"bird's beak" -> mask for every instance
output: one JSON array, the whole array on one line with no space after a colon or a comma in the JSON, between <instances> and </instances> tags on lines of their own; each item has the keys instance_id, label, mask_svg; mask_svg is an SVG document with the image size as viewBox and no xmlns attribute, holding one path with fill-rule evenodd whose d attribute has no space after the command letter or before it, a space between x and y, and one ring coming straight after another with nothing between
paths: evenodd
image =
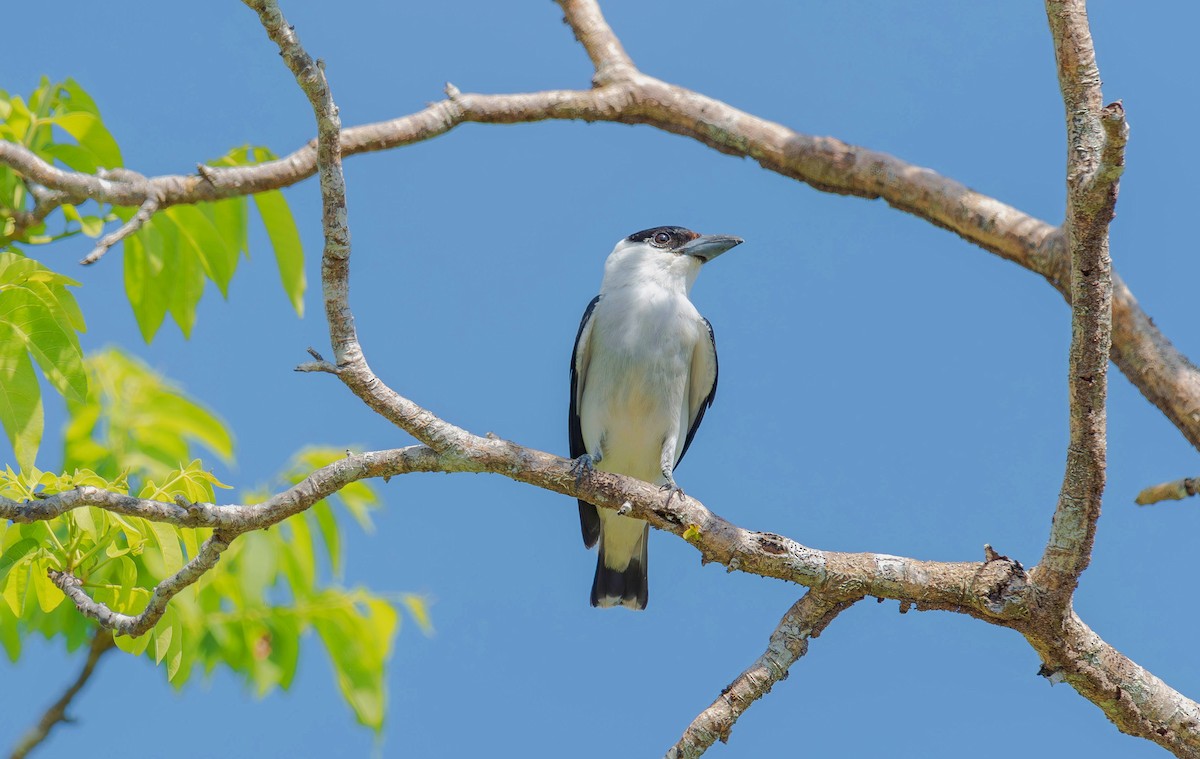
<instances>
[{"instance_id":1,"label":"bird's beak","mask_svg":"<svg viewBox=\"0 0 1200 759\"><path fill-rule=\"evenodd\" d=\"M687 243L679 249L680 253L692 256L698 259L703 263L707 263L727 251L743 242L742 238L726 235L702 235Z\"/></svg>"}]
</instances>

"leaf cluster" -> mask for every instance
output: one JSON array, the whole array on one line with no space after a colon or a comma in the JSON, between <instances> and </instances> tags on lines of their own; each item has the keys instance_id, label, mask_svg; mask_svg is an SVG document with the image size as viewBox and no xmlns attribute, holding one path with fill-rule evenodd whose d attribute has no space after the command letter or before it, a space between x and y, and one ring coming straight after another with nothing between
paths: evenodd
<instances>
[{"instance_id":1,"label":"leaf cluster","mask_svg":"<svg viewBox=\"0 0 1200 759\"><path fill-rule=\"evenodd\" d=\"M110 224L132 220L135 209L94 204L45 203L46 193L6 166L0 166L0 418L17 464L0 471L0 496L25 501L87 485L161 501L215 502L216 490L228 488L195 456L199 447L226 463L233 462L234 440L225 421L134 357L112 348L85 357L78 340L86 325L71 288L80 284L27 256L27 248L81 235L98 239ZM344 562L342 526L347 515L367 530L379 497L368 484L357 483L269 530L242 535L222 555L219 568L175 596L158 625L141 637L116 636L117 649L152 660L176 688L221 666L238 673L259 696L290 687L296 674L302 636L315 631L330 656L341 692L361 723L381 730L385 708L385 669L399 625L398 607L404 607L423 630L431 630L425 599L412 594L383 595L341 583ZM118 612L135 616L145 608L155 587L195 557L212 530L183 528L86 507L45 522L0 524L0 647L16 662L28 634L61 640L73 652L97 631L50 579L49 571L71 572L89 595ZM241 257L249 255L250 202L264 225L290 305L301 315L306 282L299 234L284 195L275 192L161 209L124 241L125 290L144 339L149 343L169 313L186 338L194 327L198 302L210 280L225 297ZM46 160L79 172L120 169L122 155L93 101L74 79L54 84L44 79L28 98L0 91L0 138L19 144ZM39 373L66 401L69 419L63 435L63 473L43 471L34 466L45 429ZM299 452L275 485L287 485L343 455L340 450L314 448ZM265 147L241 147L210 163L213 167L236 166L275 158Z\"/></svg>"}]
</instances>

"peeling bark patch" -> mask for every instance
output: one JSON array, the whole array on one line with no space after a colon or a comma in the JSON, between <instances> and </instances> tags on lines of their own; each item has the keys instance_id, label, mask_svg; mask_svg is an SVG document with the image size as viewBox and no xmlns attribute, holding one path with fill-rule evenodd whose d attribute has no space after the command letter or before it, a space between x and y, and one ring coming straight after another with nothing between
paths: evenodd
<instances>
[{"instance_id":1,"label":"peeling bark patch","mask_svg":"<svg viewBox=\"0 0 1200 759\"><path fill-rule=\"evenodd\" d=\"M883 579L889 581L898 581L903 579L904 573L905 560L896 556L881 554L874 554L873 557L879 576Z\"/></svg>"},{"instance_id":2,"label":"peeling bark patch","mask_svg":"<svg viewBox=\"0 0 1200 759\"><path fill-rule=\"evenodd\" d=\"M782 555L788 552L785 541L781 536L769 533L757 533L756 539L760 546L765 552L776 555Z\"/></svg>"}]
</instances>

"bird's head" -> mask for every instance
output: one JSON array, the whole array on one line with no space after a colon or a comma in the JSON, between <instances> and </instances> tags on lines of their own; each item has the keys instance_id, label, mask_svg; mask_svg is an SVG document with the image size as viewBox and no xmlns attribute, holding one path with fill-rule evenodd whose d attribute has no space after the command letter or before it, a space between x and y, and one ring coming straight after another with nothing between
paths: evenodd
<instances>
[{"instance_id":1,"label":"bird's head","mask_svg":"<svg viewBox=\"0 0 1200 759\"><path fill-rule=\"evenodd\" d=\"M662 226L636 232L618 242L606 262L606 282L615 286L625 283L656 281L668 287L682 286L685 292L690 289L702 265L743 242L742 238L726 235L702 235L682 227L674 226Z\"/></svg>"}]
</instances>

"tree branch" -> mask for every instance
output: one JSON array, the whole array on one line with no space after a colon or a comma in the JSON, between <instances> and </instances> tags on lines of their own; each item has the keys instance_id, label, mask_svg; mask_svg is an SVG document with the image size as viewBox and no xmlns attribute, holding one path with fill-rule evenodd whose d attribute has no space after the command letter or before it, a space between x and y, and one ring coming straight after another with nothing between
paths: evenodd
<instances>
[{"instance_id":1,"label":"tree branch","mask_svg":"<svg viewBox=\"0 0 1200 759\"><path fill-rule=\"evenodd\" d=\"M632 61L602 15L595 0L557 0L564 13L564 20L573 30L576 38L581 44L589 56L595 69L593 85L598 87L631 78L637 71Z\"/></svg>"},{"instance_id":2,"label":"tree branch","mask_svg":"<svg viewBox=\"0 0 1200 759\"><path fill-rule=\"evenodd\" d=\"M666 759L697 759L716 741L727 742L734 723L754 702L770 691L776 682L787 678L792 664L807 653L808 639L818 637L827 625L841 612L860 600L861 596L840 600L812 589L790 608L772 634L766 651L746 670L721 691L721 695L690 724L679 740L666 754Z\"/></svg>"},{"instance_id":3,"label":"tree branch","mask_svg":"<svg viewBox=\"0 0 1200 759\"><path fill-rule=\"evenodd\" d=\"M1058 627L1025 630L1025 637L1042 657L1044 674L1064 680L1083 696L1097 705L1122 732L1150 740L1180 757L1200 757L1200 705L1176 691L1166 683L1119 652L1094 632L1068 607L1066 616Z\"/></svg>"},{"instance_id":4,"label":"tree branch","mask_svg":"<svg viewBox=\"0 0 1200 759\"><path fill-rule=\"evenodd\" d=\"M61 697L44 712L38 723L27 731L13 748L10 759L24 759L28 753L42 743L58 723L72 721L66 711L73 700L90 679L100 658L115 647L112 634L106 630L100 629L94 633L84 665L75 681L66 689Z\"/></svg>"},{"instance_id":5,"label":"tree branch","mask_svg":"<svg viewBox=\"0 0 1200 759\"><path fill-rule=\"evenodd\" d=\"M48 570L48 575L52 581L76 606L84 615L99 622L102 627L115 633L137 637L152 629L163 615L171 599L185 588L194 583L217 564L221 554L228 548L233 537L217 531L204 542L195 556L175 574L159 583L153 590L149 601L141 613L133 616L116 612L104 604L94 600L83 589L81 580L69 572Z\"/></svg>"},{"instance_id":6,"label":"tree branch","mask_svg":"<svg viewBox=\"0 0 1200 759\"><path fill-rule=\"evenodd\" d=\"M99 260L110 248L136 232L148 222L159 207L158 199L152 195L142 203L135 215L117 229L98 240L92 251L78 262L83 265L90 265Z\"/></svg>"},{"instance_id":7,"label":"tree branch","mask_svg":"<svg viewBox=\"0 0 1200 759\"><path fill-rule=\"evenodd\" d=\"M1077 621L1056 630L1037 623L1039 608L1021 564L990 551L982 563L925 561L873 553L838 553L810 548L780 535L749 530L731 524L691 497L669 497L652 484L598 470L576 484L572 461L498 439L470 436L463 450L438 453L424 446L357 454L318 469L296 485L262 503L250 505L172 504L142 500L91 488L81 488L28 503L0 499L0 517L23 521L53 518L73 508L92 506L182 526L214 526L231 534L268 526L302 511L350 482L371 477L388 477L417 471L490 472L635 516L687 540L700 552L703 562L717 562L731 569L815 588L828 599L868 595L912 604L921 610L944 610L967 614L990 623L1019 630L1041 654L1048 668L1061 672L1086 697L1098 704L1121 729L1165 745L1193 745L1200 756L1200 719L1190 723L1180 716L1200 711L1200 706L1144 671ZM1118 683L1132 696L1113 711L1114 683ZM1147 731L1146 725L1172 725L1171 734ZM1135 689L1153 687L1152 697ZM86 598L84 605L104 606Z\"/></svg>"},{"instance_id":8,"label":"tree branch","mask_svg":"<svg viewBox=\"0 0 1200 759\"><path fill-rule=\"evenodd\" d=\"M316 157L322 197L324 246L322 258L322 280L325 309L338 377L371 408L436 451L444 451L471 437L466 431L448 423L394 391L375 375L367 363L359 344L349 303L349 259L351 251L344 177L341 161L341 122L321 64L315 63L299 42L274 0L242 0L256 10L269 37L279 46L282 56L313 108L318 132Z\"/></svg>"},{"instance_id":9,"label":"tree branch","mask_svg":"<svg viewBox=\"0 0 1200 759\"><path fill-rule=\"evenodd\" d=\"M1148 487L1139 492L1135 500L1138 505L1143 506L1154 504L1166 500L1179 500L1200 494L1200 477L1185 478Z\"/></svg>"},{"instance_id":10,"label":"tree branch","mask_svg":"<svg viewBox=\"0 0 1200 759\"><path fill-rule=\"evenodd\" d=\"M620 47L605 47L615 38L592 0L563 1L564 14L594 61L623 73L593 90L563 90L497 95L461 93L405 117L344 129L338 138L343 156L390 149L438 137L462 123L514 124L556 119L644 124L692 138L729 155L752 158L765 168L826 192L883 199L890 205L956 233L968 241L1043 276L1070 301L1069 262L1062 230L934 172L886 154L830 138L802 134L702 95L637 72L624 76L627 59ZM316 150L313 142L278 160L244 167L207 167L203 174L161 176L146 180L102 178L57 169L19 145L0 141L0 161L32 181L66 192L63 202L80 202L88 197L118 205L138 206L154 194L163 208L261 192L294 184L316 173ZM1161 410L1193 446L1200 449L1200 371L1166 339L1118 276L1114 278L1113 360L1149 401Z\"/></svg>"},{"instance_id":11,"label":"tree branch","mask_svg":"<svg viewBox=\"0 0 1200 759\"><path fill-rule=\"evenodd\" d=\"M409 117L343 131L321 67L304 52L273 0L243 0L256 11L313 107L318 141L279 161L249 167L212 168L195 177L93 177L62 172L16 146L0 143L0 161L59 193L133 206L157 196L161 206L249 194L294 183L318 170L321 180L325 242L322 264L325 303L335 361L304 367L334 372L369 406L427 445L363 454L317 470L299 484L259 505L162 504L84 488L31 504L0 500L0 515L28 522L88 504L183 525L217 528L198 556L156 588L150 605L137 617L118 615L87 596L69 574L54 579L82 610L113 629L146 630L173 595L217 562L221 549L242 532L279 522L355 479L417 471L487 471L619 510L684 538L699 550L704 561L813 588L812 603L870 595L969 615L1022 632L1046 663L1102 709L1122 729L1186 755L1200 755L1200 708L1103 642L1069 610L1070 593L1088 559L1103 484L1105 368L1109 352L1107 231L1123 155L1124 123L1118 107L1100 113L1097 84L1089 76L1090 47L1081 2L1047 2L1056 41L1066 104L1084 109L1080 126L1069 117L1070 161L1068 219L1064 232L935 173L834 139L802 135L699 94L638 73L592 0L560 0L566 17L597 68L594 90L472 96L448 87L448 99ZM1074 303L1071 359L1072 445L1052 537L1034 583L1019 563L991 552L984 562L930 562L878 554L848 554L814 550L782 536L745 530L721 518L690 497L669 497L648 483L597 471L577 482L570 461L454 427L387 387L368 367L358 342L348 301L349 238L341 154L383 149L434 137L463 122L515 123L549 118L646 124L690 137L723 152L753 158L767 168L829 192L881 198L1041 274ZM1116 281L1114 359L1195 445L1200 446L1200 373L1154 328L1123 285ZM785 623L772 638L798 646L805 634L802 620L796 633ZM759 683L749 674L739 681L749 695Z\"/></svg>"},{"instance_id":12,"label":"tree branch","mask_svg":"<svg viewBox=\"0 0 1200 759\"><path fill-rule=\"evenodd\" d=\"M1123 169L1127 128L1119 102L1102 109L1099 72L1095 60L1084 0L1047 0L1046 5L1054 45L1060 85L1066 110L1067 138L1067 213L1064 225L1071 264L1072 338L1069 356L1070 435L1064 479L1045 552L1032 577L1053 605L1065 610L1082 572L1089 564L1105 481L1107 367L1111 349L1113 288L1107 231L1114 214L1119 178Z\"/></svg>"}]
</instances>

